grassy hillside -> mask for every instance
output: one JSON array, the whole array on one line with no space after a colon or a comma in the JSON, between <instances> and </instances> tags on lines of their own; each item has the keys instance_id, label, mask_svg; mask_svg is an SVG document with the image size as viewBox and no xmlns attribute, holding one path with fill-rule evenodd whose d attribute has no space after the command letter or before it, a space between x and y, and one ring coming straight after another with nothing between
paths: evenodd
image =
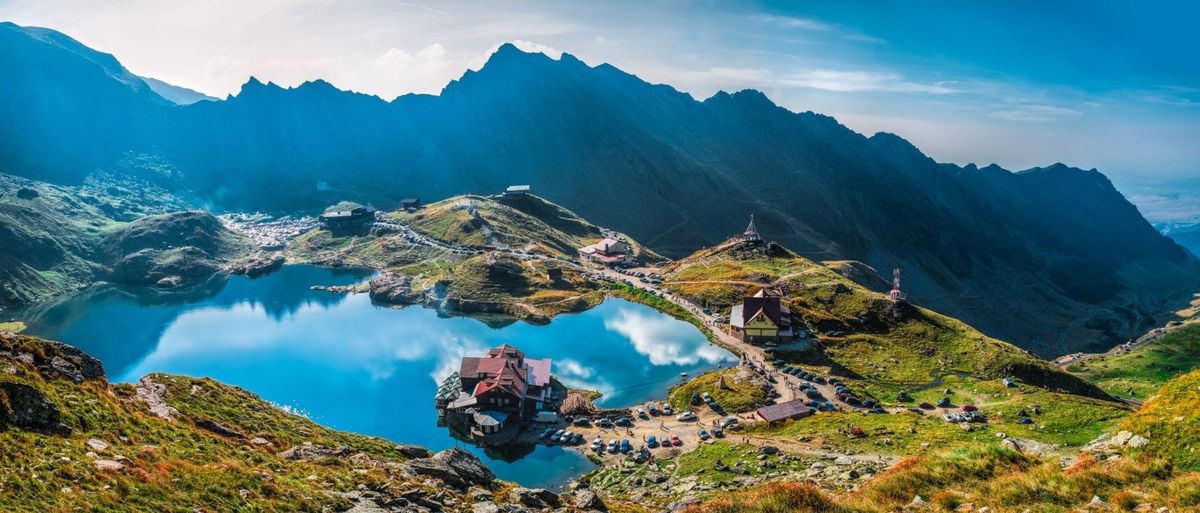
<instances>
[{"instance_id":1,"label":"grassy hillside","mask_svg":"<svg viewBox=\"0 0 1200 513\"><path fill-rule=\"evenodd\" d=\"M209 213L197 211L187 211L142 217L116 229L103 240L101 253L107 266L106 277L113 281L123 283L168 285L173 286L209 276L222 270L232 262L248 255L255 249L253 243L245 236L232 232Z\"/></svg>"},{"instance_id":2,"label":"grassy hillside","mask_svg":"<svg viewBox=\"0 0 1200 513\"><path fill-rule=\"evenodd\" d=\"M1132 458L1106 463L1085 455L1064 469L1057 461L1049 461L1007 450L953 452L933 457L915 457L904 460L857 490L833 496L809 484L793 482L775 482L743 492L727 494L687 509L685 513L880 513L904 510L947 511L996 511L1001 512L1154 511L1161 507L1171 511L1192 511L1200 505L1200 475L1173 471L1161 462L1147 458Z\"/></svg>"},{"instance_id":3,"label":"grassy hillside","mask_svg":"<svg viewBox=\"0 0 1200 513\"><path fill-rule=\"evenodd\" d=\"M104 257L99 254L103 240L123 225L142 216L187 208L184 204L163 190L133 179L118 180L97 175L76 186L52 185L0 173L0 309L21 307L87 286L102 272Z\"/></svg>"},{"instance_id":4,"label":"grassy hillside","mask_svg":"<svg viewBox=\"0 0 1200 513\"><path fill-rule=\"evenodd\" d=\"M468 195L453 197L430 204L414 212L397 211L388 216L406 224L419 233L443 241L470 247L497 246L554 256L575 257L577 248L602 240L605 231L575 214L542 198L532 195L508 197L488 197ZM650 261L656 261L662 258L632 241L636 251Z\"/></svg>"},{"instance_id":5,"label":"grassy hillside","mask_svg":"<svg viewBox=\"0 0 1200 513\"><path fill-rule=\"evenodd\" d=\"M248 392L207 379L152 374L135 385L107 383L98 362L68 346L29 337L0 334L0 448L0 510L8 512L125 511L343 511L354 506L414 507L429 499L451 510L471 508L464 491L410 473L405 463L429 455L424 449L327 429L267 403ZM505 484L488 482L499 501L505 500Z\"/></svg>"},{"instance_id":6,"label":"grassy hillside","mask_svg":"<svg viewBox=\"0 0 1200 513\"><path fill-rule=\"evenodd\" d=\"M1136 412L1121 425L1121 429L1147 438L1148 443L1134 451L1164 459L1181 468L1200 472L1200 417L1197 413L1200 409L1200 370L1194 370L1168 382Z\"/></svg>"},{"instance_id":7,"label":"grassy hillside","mask_svg":"<svg viewBox=\"0 0 1200 513\"><path fill-rule=\"evenodd\" d=\"M828 267L812 262L774 244L757 247L731 241L696 253L666 266L663 272L665 289L711 306L716 311L725 312L744 297L770 285L785 292L784 304L803 317L809 329L821 336L814 350L798 353L777 352L782 359L835 371L840 375L867 382L872 391L882 396L934 386L945 376L956 375L991 381L1012 375L1040 387L1102 397L1097 390L1078 379L1058 371L1044 361L1012 345L986 336L960 321L908 303L889 301L880 293L864 288ZM837 336L827 336L828 332L843 332Z\"/></svg>"},{"instance_id":8,"label":"grassy hillside","mask_svg":"<svg viewBox=\"0 0 1200 513\"><path fill-rule=\"evenodd\" d=\"M1012 445L994 446L985 439L996 438L992 433L947 433L951 438L935 440L923 454L910 455L849 489L818 487L819 480L776 478L736 493L716 490L698 495L702 501L684 510L688 513L879 513L901 511L995 511L999 512L1150 511L1197 511L1200 507L1200 461L1194 450L1200 443L1200 426L1194 413L1200 405L1200 371L1194 371L1168 382L1147 404L1082 451L1061 458L1056 454L1041 456L1032 450L1018 451ZM806 424L824 430L827 435L836 433L838 425L821 423L834 417L819 415L792 425ZM871 454L879 449L865 444L852 447L845 454ZM727 444L720 457L733 461L736 446ZM893 440L912 436L906 429L886 433ZM641 511L635 502L620 503L616 510ZM885 419L896 415L859 415L864 419ZM1091 426L1093 419L1076 418L1076 425ZM870 432L876 426L868 421L858 424ZM1005 436L1024 436L1004 426ZM1101 441L1125 440L1117 445L1102 446ZM911 416L914 426L927 421L922 417ZM1130 433L1146 440L1130 442ZM697 450L695 458L702 458L703 452Z\"/></svg>"},{"instance_id":9,"label":"grassy hillside","mask_svg":"<svg viewBox=\"0 0 1200 513\"><path fill-rule=\"evenodd\" d=\"M1068 371L1096 384L1111 394L1139 399L1143 399L1154 393L1157 389L1172 378L1196 368L1200 360L1200 323L1193 323L1173 330L1154 341L1122 354L1100 355L1068 367Z\"/></svg>"},{"instance_id":10,"label":"grassy hillside","mask_svg":"<svg viewBox=\"0 0 1200 513\"><path fill-rule=\"evenodd\" d=\"M427 303L455 313L497 313L537 322L548 322L555 314L586 309L598 303L605 293L597 283L585 279L578 264L568 261L576 259L576 248L602 239L604 231L566 210L539 197L530 195L515 197L458 196L433 203L413 212L389 212L385 218L405 225L422 236L438 241L446 247L409 240L403 233L385 225L370 229L332 232L324 229L312 230L291 241L286 251L289 261L365 267L411 277L410 287ZM650 260L661 258L631 240L631 244ZM562 279L552 280L548 275L551 268L562 269ZM499 250L490 252L475 251L488 245ZM455 252L454 246L468 250Z\"/></svg>"},{"instance_id":11,"label":"grassy hillside","mask_svg":"<svg viewBox=\"0 0 1200 513\"><path fill-rule=\"evenodd\" d=\"M811 344L771 351L772 356L795 366L840 377L861 396L872 397L886 405L910 407L922 402L935 403L945 396L954 405L975 404L990 418L986 428L967 431L940 419L940 409L922 414L907 412L883 415L843 411L822 413L803 420L755 428L758 436L800 442L813 449L903 455L932 453L949 448L999 447L1003 440L997 433L1036 440L1061 449L1082 446L1122 421L1129 409L1089 384L1010 344L986 336L962 322L912 304L888 301L883 294L866 288L841 275L847 269L863 267L842 261L830 267L804 259L779 246L745 244L732 241L668 264L663 270L664 288L722 312L766 285L784 290L786 305L799 314L816 337ZM838 433L848 427L861 427L868 435L857 439ZM914 397L911 402L898 402L897 397L902 390ZM1011 388L1000 383L1007 376L1016 382ZM1029 425L1019 422L1024 415L1032 416Z\"/></svg>"}]
</instances>

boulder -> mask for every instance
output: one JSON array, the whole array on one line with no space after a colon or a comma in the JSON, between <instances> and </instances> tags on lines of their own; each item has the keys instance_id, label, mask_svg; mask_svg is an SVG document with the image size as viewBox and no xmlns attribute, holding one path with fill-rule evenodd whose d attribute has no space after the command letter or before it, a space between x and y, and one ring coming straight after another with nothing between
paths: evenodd
<instances>
[{"instance_id":1,"label":"boulder","mask_svg":"<svg viewBox=\"0 0 1200 513\"><path fill-rule=\"evenodd\" d=\"M41 391L29 385L18 383L0 381L0 428L9 425L22 429L50 434L69 435L71 431L69 427L62 423L60 409L56 405L47 399Z\"/></svg>"},{"instance_id":2,"label":"boulder","mask_svg":"<svg viewBox=\"0 0 1200 513\"><path fill-rule=\"evenodd\" d=\"M471 484L482 485L490 485L495 478L494 474L475 456L458 447L442 451L430 457L409 460L406 464L407 469L411 474L431 477L441 480L451 486L462 489L467 489Z\"/></svg>"},{"instance_id":3,"label":"boulder","mask_svg":"<svg viewBox=\"0 0 1200 513\"><path fill-rule=\"evenodd\" d=\"M1056 445L1046 443L1030 439L1011 437L1006 437L1001 442L1001 446L1023 453L1043 456L1057 449Z\"/></svg>"},{"instance_id":4,"label":"boulder","mask_svg":"<svg viewBox=\"0 0 1200 513\"><path fill-rule=\"evenodd\" d=\"M429 457L433 454L427 449L418 445L404 444L398 444L394 448L404 456L410 458L424 458Z\"/></svg>"},{"instance_id":5,"label":"boulder","mask_svg":"<svg viewBox=\"0 0 1200 513\"><path fill-rule=\"evenodd\" d=\"M165 402L166 391L166 386L152 381L151 377L148 375L141 378L135 386L135 396L137 400L146 404L149 410L150 414L168 421L174 420L170 416L179 411L172 407Z\"/></svg>"},{"instance_id":6,"label":"boulder","mask_svg":"<svg viewBox=\"0 0 1200 513\"><path fill-rule=\"evenodd\" d=\"M607 511L607 507L595 492L587 489L580 489L575 491L573 498L573 503L576 508L580 510L587 511L595 510L602 511Z\"/></svg>"},{"instance_id":7,"label":"boulder","mask_svg":"<svg viewBox=\"0 0 1200 513\"><path fill-rule=\"evenodd\" d=\"M540 488L529 489L531 488L516 487L510 491L510 500L515 503L534 508L558 507L561 503L559 496L553 492Z\"/></svg>"},{"instance_id":8,"label":"boulder","mask_svg":"<svg viewBox=\"0 0 1200 513\"><path fill-rule=\"evenodd\" d=\"M91 438L86 441L86 445L93 450L98 452L102 452L108 449L108 444L100 439L95 438Z\"/></svg>"},{"instance_id":9,"label":"boulder","mask_svg":"<svg viewBox=\"0 0 1200 513\"><path fill-rule=\"evenodd\" d=\"M96 469L102 471L119 471L124 468L124 464L118 461L102 459L98 459L93 462Z\"/></svg>"},{"instance_id":10,"label":"boulder","mask_svg":"<svg viewBox=\"0 0 1200 513\"><path fill-rule=\"evenodd\" d=\"M678 501L671 503L668 507L668 511L675 512L682 511L690 506L695 505L700 503L699 499L694 496L685 496Z\"/></svg>"},{"instance_id":11,"label":"boulder","mask_svg":"<svg viewBox=\"0 0 1200 513\"><path fill-rule=\"evenodd\" d=\"M228 427L217 421L209 419L204 419L196 422L196 426L224 437L244 438L244 435L240 432Z\"/></svg>"}]
</instances>

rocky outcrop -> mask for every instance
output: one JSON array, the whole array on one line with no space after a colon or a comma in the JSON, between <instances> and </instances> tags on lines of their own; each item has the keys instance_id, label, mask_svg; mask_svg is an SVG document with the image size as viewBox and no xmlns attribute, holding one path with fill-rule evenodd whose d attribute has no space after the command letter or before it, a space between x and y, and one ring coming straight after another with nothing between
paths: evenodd
<instances>
[{"instance_id":1,"label":"rocky outcrop","mask_svg":"<svg viewBox=\"0 0 1200 513\"><path fill-rule=\"evenodd\" d=\"M436 453L433 457L413 459L406 463L406 470L415 475L426 476L438 479L455 488L465 489L472 485L489 486L494 480L496 476L478 458L466 451L457 447Z\"/></svg>"},{"instance_id":2,"label":"rocky outcrop","mask_svg":"<svg viewBox=\"0 0 1200 513\"><path fill-rule=\"evenodd\" d=\"M1118 453L1127 448L1137 448L1142 447L1150 443L1149 439L1140 435L1135 434L1129 431L1119 431L1118 433L1104 435L1094 440L1082 448L1082 451L1095 454L1109 454Z\"/></svg>"},{"instance_id":3,"label":"rocky outcrop","mask_svg":"<svg viewBox=\"0 0 1200 513\"><path fill-rule=\"evenodd\" d=\"M268 274L282 267L285 262L285 258L277 253L260 253L233 263L229 268L230 273L237 275L244 275L252 278Z\"/></svg>"},{"instance_id":4,"label":"rocky outcrop","mask_svg":"<svg viewBox=\"0 0 1200 513\"><path fill-rule=\"evenodd\" d=\"M146 404L149 410L150 414L169 421L173 420L171 416L179 411L165 402L166 386L153 381L150 376L144 376L135 386L135 398L140 401Z\"/></svg>"},{"instance_id":5,"label":"rocky outcrop","mask_svg":"<svg viewBox=\"0 0 1200 513\"><path fill-rule=\"evenodd\" d=\"M385 272L371 279L369 283L369 293L372 301L383 304L404 305L416 304L423 300L423 294L418 291L414 291L412 287L412 278L406 275L395 273Z\"/></svg>"},{"instance_id":6,"label":"rocky outcrop","mask_svg":"<svg viewBox=\"0 0 1200 513\"><path fill-rule=\"evenodd\" d=\"M1021 453L1043 456L1057 450L1058 446L1031 439L1022 438L1008 437L1001 442L1001 445Z\"/></svg>"},{"instance_id":7,"label":"rocky outcrop","mask_svg":"<svg viewBox=\"0 0 1200 513\"><path fill-rule=\"evenodd\" d=\"M278 453L279 457L291 460L307 461L320 460L333 457L341 457L348 456L351 452L349 448L343 446L333 447L312 444L310 441L303 444Z\"/></svg>"},{"instance_id":8,"label":"rocky outcrop","mask_svg":"<svg viewBox=\"0 0 1200 513\"><path fill-rule=\"evenodd\" d=\"M584 511L607 511L607 507L597 494L590 489L582 488L575 491L573 495L572 502L575 508Z\"/></svg>"},{"instance_id":9,"label":"rocky outcrop","mask_svg":"<svg viewBox=\"0 0 1200 513\"><path fill-rule=\"evenodd\" d=\"M70 434L71 429L62 422L59 407L46 398L44 394L36 388L26 384L0 381L0 429L12 426L21 429L64 436Z\"/></svg>"},{"instance_id":10,"label":"rocky outcrop","mask_svg":"<svg viewBox=\"0 0 1200 513\"><path fill-rule=\"evenodd\" d=\"M240 432L228 427L221 423L210 419L204 419L196 422L196 426L224 437L239 438L244 438L244 434Z\"/></svg>"},{"instance_id":11,"label":"rocky outcrop","mask_svg":"<svg viewBox=\"0 0 1200 513\"><path fill-rule=\"evenodd\" d=\"M394 447L402 455L409 458L426 458L431 456L432 454L429 450L421 446L408 444L399 444Z\"/></svg>"},{"instance_id":12,"label":"rocky outcrop","mask_svg":"<svg viewBox=\"0 0 1200 513\"><path fill-rule=\"evenodd\" d=\"M534 508L558 507L561 503L559 496L553 492L540 488L529 489L529 488L518 487L511 490L509 496L511 501L515 503Z\"/></svg>"}]
</instances>

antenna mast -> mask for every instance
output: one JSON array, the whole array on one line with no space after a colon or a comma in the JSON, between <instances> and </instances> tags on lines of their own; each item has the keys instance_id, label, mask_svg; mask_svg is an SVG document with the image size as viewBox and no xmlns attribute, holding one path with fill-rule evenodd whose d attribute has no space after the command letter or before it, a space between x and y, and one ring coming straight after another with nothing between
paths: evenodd
<instances>
[{"instance_id":1,"label":"antenna mast","mask_svg":"<svg viewBox=\"0 0 1200 513\"><path fill-rule=\"evenodd\" d=\"M893 275L894 276L892 289L888 294L888 298L893 301L903 300L905 297L900 288L900 281L901 269L897 267L898 268L894 268Z\"/></svg>"}]
</instances>

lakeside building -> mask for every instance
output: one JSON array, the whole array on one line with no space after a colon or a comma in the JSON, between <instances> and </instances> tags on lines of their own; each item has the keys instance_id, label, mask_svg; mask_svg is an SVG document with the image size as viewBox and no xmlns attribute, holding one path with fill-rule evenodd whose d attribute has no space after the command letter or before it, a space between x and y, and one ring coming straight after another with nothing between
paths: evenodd
<instances>
[{"instance_id":1,"label":"lakeside building","mask_svg":"<svg viewBox=\"0 0 1200 513\"><path fill-rule=\"evenodd\" d=\"M413 211L421 208L421 202L419 198L413 197L415 198L406 198L401 200L400 205L400 209L407 211Z\"/></svg>"},{"instance_id":2,"label":"lakeside building","mask_svg":"<svg viewBox=\"0 0 1200 513\"><path fill-rule=\"evenodd\" d=\"M329 229L336 229L349 228L367 225L373 222L375 218L375 208L367 206L361 206L348 210L344 210L325 212L319 216L319 220L323 226Z\"/></svg>"},{"instance_id":3,"label":"lakeside building","mask_svg":"<svg viewBox=\"0 0 1200 513\"><path fill-rule=\"evenodd\" d=\"M776 293L768 293L767 289L760 289L755 295L744 298L742 304L735 305L731 308L729 318L729 333L740 340L752 343L780 342L790 340L794 335L790 310L782 305L782 296Z\"/></svg>"},{"instance_id":4,"label":"lakeside building","mask_svg":"<svg viewBox=\"0 0 1200 513\"><path fill-rule=\"evenodd\" d=\"M811 410L804 404L804 400L798 399L776 404L765 406L756 410L755 414L766 422L771 423L791 419L800 419L811 415Z\"/></svg>"},{"instance_id":5,"label":"lakeside building","mask_svg":"<svg viewBox=\"0 0 1200 513\"><path fill-rule=\"evenodd\" d=\"M580 256L584 259L599 263L608 266L622 265L627 266L633 264L634 260L631 246L625 241L607 237L598 242L578 249Z\"/></svg>"},{"instance_id":6,"label":"lakeside building","mask_svg":"<svg viewBox=\"0 0 1200 513\"><path fill-rule=\"evenodd\" d=\"M506 196L520 196L528 194L531 192L531 185L513 185L508 187L507 187L503 194Z\"/></svg>"},{"instance_id":7,"label":"lakeside building","mask_svg":"<svg viewBox=\"0 0 1200 513\"><path fill-rule=\"evenodd\" d=\"M548 412L557 416L557 410L567 390L551 376L551 359L530 359L516 347L505 344L490 350L484 357L463 357L459 370L441 383L435 399L441 420L447 425L478 440L491 443L499 443L510 439L536 418L544 418Z\"/></svg>"}]
</instances>

